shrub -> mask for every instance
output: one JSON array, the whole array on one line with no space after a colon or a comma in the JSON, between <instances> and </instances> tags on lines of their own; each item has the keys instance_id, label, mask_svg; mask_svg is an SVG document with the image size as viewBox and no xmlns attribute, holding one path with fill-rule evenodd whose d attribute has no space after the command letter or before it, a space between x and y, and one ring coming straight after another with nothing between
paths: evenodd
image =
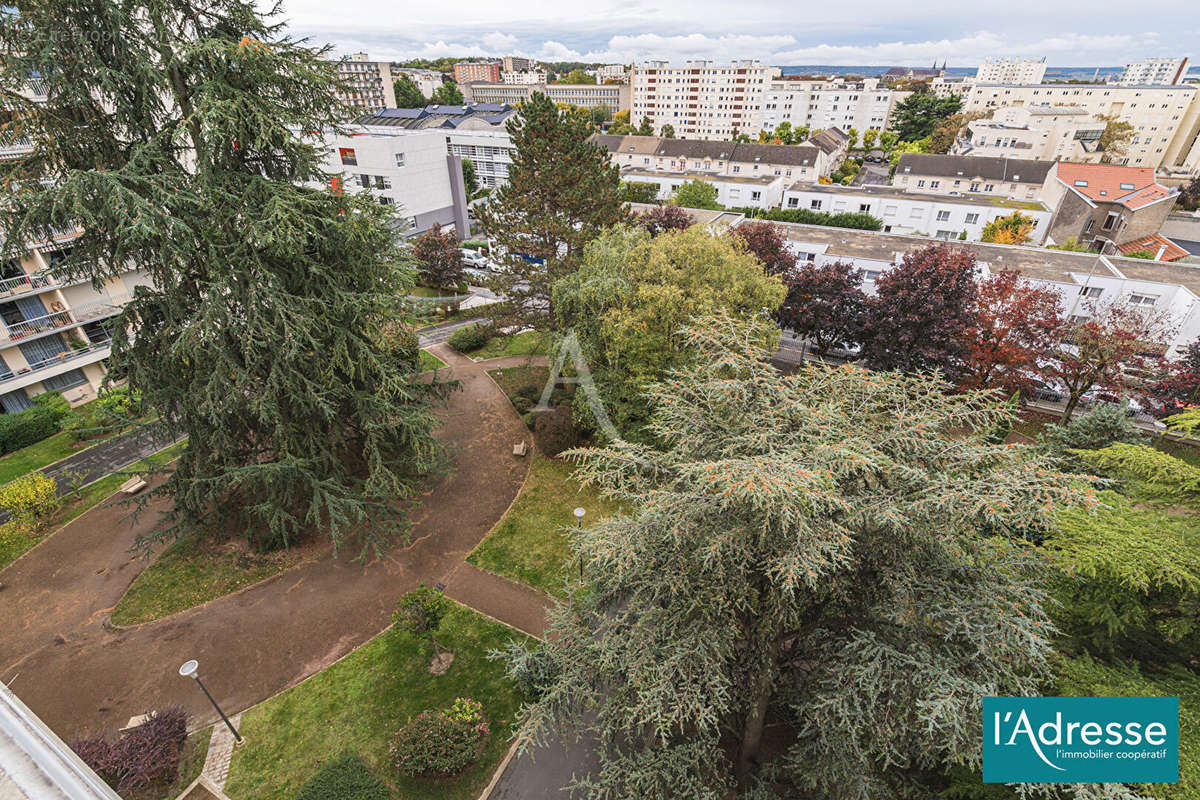
<instances>
[{"instance_id":1,"label":"shrub","mask_svg":"<svg viewBox=\"0 0 1200 800\"><path fill-rule=\"evenodd\" d=\"M479 324L456 330L447 341L450 346L461 353L475 352L485 346L493 336L491 327Z\"/></svg>"},{"instance_id":2,"label":"shrub","mask_svg":"<svg viewBox=\"0 0 1200 800\"><path fill-rule=\"evenodd\" d=\"M7 511L18 525L34 528L43 522L56 509L58 502L57 487L54 480L35 470L0 487L0 509Z\"/></svg>"},{"instance_id":3,"label":"shrub","mask_svg":"<svg viewBox=\"0 0 1200 800\"><path fill-rule=\"evenodd\" d=\"M410 720L397 734L391 746L391 753L396 766L405 776L446 777L460 773L476 759L489 732L480 704L467 698L458 698L449 708L439 711L427 710Z\"/></svg>"},{"instance_id":4,"label":"shrub","mask_svg":"<svg viewBox=\"0 0 1200 800\"><path fill-rule=\"evenodd\" d=\"M78 738L70 744L72 749L103 779L118 792L128 792L153 786L165 787L175 780L182 746L186 738L187 715L181 708L173 707L151 712L146 723L125 733L114 741L103 737Z\"/></svg>"},{"instance_id":5,"label":"shrub","mask_svg":"<svg viewBox=\"0 0 1200 800\"><path fill-rule=\"evenodd\" d=\"M93 406L98 423L111 427L124 427L131 421L143 413L143 403L140 393L134 391L127 387L122 387L103 392Z\"/></svg>"},{"instance_id":6,"label":"shrub","mask_svg":"<svg viewBox=\"0 0 1200 800\"><path fill-rule=\"evenodd\" d=\"M1086 414L1073 417L1066 425L1052 424L1045 427L1039 437L1041 445L1054 455L1066 456L1066 451L1074 449L1098 450L1117 442L1138 443L1143 438L1122 410L1107 404L1101 404Z\"/></svg>"},{"instance_id":7,"label":"shrub","mask_svg":"<svg viewBox=\"0 0 1200 800\"><path fill-rule=\"evenodd\" d=\"M882 220L867 213L850 212L832 213L818 212L807 209L773 209L765 210L749 207L732 209L743 213L752 218L794 223L879 231L883 228Z\"/></svg>"},{"instance_id":8,"label":"shrub","mask_svg":"<svg viewBox=\"0 0 1200 800\"><path fill-rule=\"evenodd\" d=\"M391 800L392 795L387 786L373 774L368 766L358 755L351 753L344 753L335 760L327 764L305 783L297 795L295 800Z\"/></svg>"},{"instance_id":9,"label":"shrub","mask_svg":"<svg viewBox=\"0 0 1200 800\"><path fill-rule=\"evenodd\" d=\"M17 413L0 415L0 454L11 452L39 441L59 432L63 419L70 412L69 403L57 392L47 392L33 398L31 407Z\"/></svg>"},{"instance_id":10,"label":"shrub","mask_svg":"<svg viewBox=\"0 0 1200 800\"><path fill-rule=\"evenodd\" d=\"M571 408L565 404L551 408L536 415L533 428L535 441L539 449L547 456L554 457L578 444L578 435L573 423Z\"/></svg>"}]
</instances>

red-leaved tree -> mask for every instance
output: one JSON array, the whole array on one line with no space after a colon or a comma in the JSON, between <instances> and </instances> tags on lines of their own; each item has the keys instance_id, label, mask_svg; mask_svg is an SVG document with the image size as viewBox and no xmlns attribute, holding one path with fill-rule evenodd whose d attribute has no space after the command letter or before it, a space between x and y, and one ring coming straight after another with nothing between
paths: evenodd
<instances>
[{"instance_id":1,"label":"red-leaved tree","mask_svg":"<svg viewBox=\"0 0 1200 800\"><path fill-rule=\"evenodd\" d=\"M977 293L974 275L977 261L970 251L942 245L931 245L905 254L900 264L882 274L876 282L877 296L868 299L862 356L867 366L873 369L912 373L936 370L953 377L963 361L963 342L966 332L974 323L973 310Z\"/></svg>"},{"instance_id":2,"label":"red-leaved tree","mask_svg":"<svg viewBox=\"0 0 1200 800\"><path fill-rule=\"evenodd\" d=\"M797 255L788 248L781 228L769 222L761 221L747 221L731 229L730 235L744 243L747 249L759 258L768 274L776 275L784 274L794 267L797 261Z\"/></svg>"},{"instance_id":3,"label":"red-leaved tree","mask_svg":"<svg viewBox=\"0 0 1200 800\"><path fill-rule=\"evenodd\" d=\"M663 205L650 208L644 212L631 214L631 219L643 227L655 238L662 233L670 231L685 230L691 226L691 219L687 212L675 205Z\"/></svg>"},{"instance_id":4,"label":"red-leaved tree","mask_svg":"<svg viewBox=\"0 0 1200 800\"><path fill-rule=\"evenodd\" d=\"M1161 356L1172 333L1171 318L1163 311L1133 306L1119 300L1100 302L1091 301L1084 308L1086 318L1067 324L1047 374L1060 380L1066 388L1068 399L1063 416L1063 422L1068 420L1084 394L1094 387L1120 393L1130 388L1125 375L1128 370L1142 370Z\"/></svg>"},{"instance_id":5,"label":"red-leaved tree","mask_svg":"<svg viewBox=\"0 0 1200 800\"><path fill-rule=\"evenodd\" d=\"M805 264L784 275L788 293L784 303L775 317L782 328L789 329L812 342L817 351L823 353L835 346L860 342L866 298L861 288L862 272L851 264L842 261L819 266Z\"/></svg>"},{"instance_id":6,"label":"red-leaved tree","mask_svg":"<svg viewBox=\"0 0 1200 800\"><path fill-rule=\"evenodd\" d=\"M1200 339L1187 345L1178 359L1163 359L1156 367L1155 380L1147 388L1146 393L1153 402L1152 411L1158 416L1164 416L1180 412L1190 407L1200 405Z\"/></svg>"},{"instance_id":7,"label":"red-leaved tree","mask_svg":"<svg viewBox=\"0 0 1200 800\"><path fill-rule=\"evenodd\" d=\"M1040 363L1052 356L1059 340L1063 323L1060 293L1055 289L1038 286L1021 278L1018 272L1007 270L995 273L978 282L976 296L972 306L973 324L964 331L961 344L964 359L960 369L959 386L964 389L1000 388L1008 395L1028 389Z\"/></svg>"},{"instance_id":8,"label":"red-leaved tree","mask_svg":"<svg viewBox=\"0 0 1200 800\"><path fill-rule=\"evenodd\" d=\"M416 238L413 247L413 256L417 263L417 268L423 281L434 287L456 287L463 278L463 262L457 236L451 231L442 232L440 224L436 223L430 229Z\"/></svg>"}]
</instances>

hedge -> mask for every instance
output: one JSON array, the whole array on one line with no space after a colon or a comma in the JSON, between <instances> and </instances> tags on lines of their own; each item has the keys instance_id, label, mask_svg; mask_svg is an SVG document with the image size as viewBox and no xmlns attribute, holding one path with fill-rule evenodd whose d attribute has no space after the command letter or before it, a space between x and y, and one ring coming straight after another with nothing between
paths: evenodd
<instances>
[{"instance_id":1,"label":"hedge","mask_svg":"<svg viewBox=\"0 0 1200 800\"><path fill-rule=\"evenodd\" d=\"M742 213L751 218L783 222L876 231L882 231L883 221L867 213L859 213L843 212L834 214L803 209L764 209L746 207L729 210Z\"/></svg>"},{"instance_id":2,"label":"hedge","mask_svg":"<svg viewBox=\"0 0 1200 800\"><path fill-rule=\"evenodd\" d=\"M391 800L392 796L387 786L373 774L365 762L356 754L346 752L323 767L304 785L296 796L296 800Z\"/></svg>"},{"instance_id":3,"label":"hedge","mask_svg":"<svg viewBox=\"0 0 1200 800\"><path fill-rule=\"evenodd\" d=\"M482 348L489 342L493 334L493 330L489 325L481 324L475 324L455 331L446 342L454 349L461 353L473 352Z\"/></svg>"},{"instance_id":4,"label":"hedge","mask_svg":"<svg viewBox=\"0 0 1200 800\"><path fill-rule=\"evenodd\" d=\"M47 392L33 398L33 406L17 413L0 415L0 455L9 453L49 437L60 431L62 420L70 413L69 404L62 395L55 392Z\"/></svg>"}]
</instances>

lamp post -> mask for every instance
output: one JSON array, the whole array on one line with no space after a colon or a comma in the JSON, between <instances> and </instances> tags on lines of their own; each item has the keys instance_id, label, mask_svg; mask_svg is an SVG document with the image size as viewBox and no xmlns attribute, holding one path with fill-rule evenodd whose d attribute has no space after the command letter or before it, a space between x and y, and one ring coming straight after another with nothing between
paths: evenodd
<instances>
[{"instance_id":1,"label":"lamp post","mask_svg":"<svg viewBox=\"0 0 1200 800\"><path fill-rule=\"evenodd\" d=\"M577 531L582 532L582 521L587 511L582 507L576 507L573 512L574 515L577 521ZM581 551L580 558L580 570L579 581L581 585L584 580L584 559Z\"/></svg>"},{"instance_id":2,"label":"lamp post","mask_svg":"<svg viewBox=\"0 0 1200 800\"><path fill-rule=\"evenodd\" d=\"M201 681L198 674L198 661L193 659L186 662L180 667L179 672L180 676L193 678L204 693L225 724L233 735L236 743L241 744L243 739L232 723L219 706L213 697Z\"/></svg>"}]
</instances>

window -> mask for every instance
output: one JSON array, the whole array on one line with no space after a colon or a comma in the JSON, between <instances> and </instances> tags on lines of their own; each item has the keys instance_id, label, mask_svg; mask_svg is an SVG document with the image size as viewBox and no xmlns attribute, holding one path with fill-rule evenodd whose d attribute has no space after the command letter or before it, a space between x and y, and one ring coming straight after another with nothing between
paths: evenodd
<instances>
[{"instance_id":1,"label":"window","mask_svg":"<svg viewBox=\"0 0 1200 800\"><path fill-rule=\"evenodd\" d=\"M787 204L789 208L797 208L799 203L799 198L795 197L791 197L787 199Z\"/></svg>"},{"instance_id":2,"label":"window","mask_svg":"<svg viewBox=\"0 0 1200 800\"><path fill-rule=\"evenodd\" d=\"M1098 298L1102 295L1103 291L1102 287L1081 287L1080 294L1085 297L1093 299Z\"/></svg>"},{"instance_id":3,"label":"window","mask_svg":"<svg viewBox=\"0 0 1200 800\"><path fill-rule=\"evenodd\" d=\"M1095 220L1093 219L1089 219L1086 224L1083 233L1088 234L1092 233L1094 228Z\"/></svg>"},{"instance_id":4,"label":"window","mask_svg":"<svg viewBox=\"0 0 1200 800\"><path fill-rule=\"evenodd\" d=\"M405 167L405 153L395 153L395 165L398 167Z\"/></svg>"},{"instance_id":5,"label":"window","mask_svg":"<svg viewBox=\"0 0 1200 800\"><path fill-rule=\"evenodd\" d=\"M18 389L0 396L0 404L4 413L15 413L32 407L32 404L27 395L24 389Z\"/></svg>"},{"instance_id":6,"label":"window","mask_svg":"<svg viewBox=\"0 0 1200 800\"><path fill-rule=\"evenodd\" d=\"M822 200L812 200L810 203L810 209L818 211L822 208Z\"/></svg>"},{"instance_id":7,"label":"window","mask_svg":"<svg viewBox=\"0 0 1200 800\"><path fill-rule=\"evenodd\" d=\"M863 270L863 277L864 281L875 282L877 278L881 275L881 271L875 270Z\"/></svg>"},{"instance_id":8,"label":"window","mask_svg":"<svg viewBox=\"0 0 1200 800\"><path fill-rule=\"evenodd\" d=\"M980 190L981 184L977 182L971 182L969 191L973 192L977 192Z\"/></svg>"},{"instance_id":9,"label":"window","mask_svg":"<svg viewBox=\"0 0 1200 800\"><path fill-rule=\"evenodd\" d=\"M950 211L946 210L940 210L937 214L937 221L948 221L950 218Z\"/></svg>"},{"instance_id":10,"label":"window","mask_svg":"<svg viewBox=\"0 0 1200 800\"><path fill-rule=\"evenodd\" d=\"M354 148L339 148L339 153L342 165L355 166L357 165L356 152Z\"/></svg>"},{"instance_id":11,"label":"window","mask_svg":"<svg viewBox=\"0 0 1200 800\"><path fill-rule=\"evenodd\" d=\"M871 210L871 203L860 203L858 209L860 213L869 213Z\"/></svg>"},{"instance_id":12,"label":"window","mask_svg":"<svg viewBox=\"0 0 1200 800\"><path fill-rule=\"evenodd\" d=\"M393 205L395 201L394 198L387 196L379 196L378 200L381 205Z\"/></svg>"},{"instance_id":13,"label":"window","mask_svg":"<svg viewBox=\"0 0 1200 800\"><path fill-rule=\"evenodd\" d=\"M761 200L762 195L762 191L752 191L751 196L751 200L757 201Z\"/></svg>"},{"instance_id":14,"label":"window","mask_svg":"<svg viewBox=\"0 0 1200 800\"><path fill-rule=\"evenodd\" d=\"M53 376L43 379L42 384L47 391L59 391L76 386L87 383L87 379L84 374L80 369L74 369L59 375Z\"/></svg>"},{"instance_id":15,"label":"window","mask_svg":"<svg viewBox=\"0 0 1200 800\"><path fill-rule=\"evenodd\" d=\"M884 212L885 216L895 216L898 212L898 205L886 205Z\"/></svg>"},{"instance_id":16,"label":"window","mask_svg":"<svg viewBox=\"0 0 1200 800\"><path fill-rule=\"evenodd\" d=\"M995 184L987 183L984 187L984 192L990 193L995 191Z\"/></svg>"},{"instance_id":17,"label":"window","mask_svg":"<svg viewBox=\"0 0 1200 800\"><path fill-rule=\"evenodd\" d=\"M391 189L391 180L385 176L376 176L375 178L375 187L379 189Z\"/></svg>"},{"instance_id":18,"label":"window","mask_svg":"<svg viewBox=\"0 0 1200 800\"><path fill-rule=\"evenodd\" d=\"M912 209L910 215L911 218L921 218L923 215L922 209L918 207Z\"/></svg>"},{"instance_id":19,"label":"window","mask_svg":"<svg viewBox=\"0 0 1200 800\"><path fill-rule=\"evenodd\" d=\"M933 180L931 181L930 182L930 188L936 189L940 187L940 181L938 180Z\"/></svg>"},{"instance_id":20,"label":"window","mask_svg":"<svg viewBox=\"0 0 1200 800\"><path fill-rule=\"evenodd\" d=\"M979 213L970 213L966 215L965 220L966 224L977 224L979 217Z\"/></svg>"},{"instance_id":21,"label":"window","mask_svg":"<svg viewBox=\"0 0 1200 800\"><path fill-rule=\"evenodd\" d=\"M361 186L364 188L370 188L371 184L371 176L364 174L360 174L357 176Z\"/></svg>"},{"instance_id":22,"label":"window","mask_svg":"<svg viewBox=\"0 0 1200 800\"><path fill-rule=\"evenodd\" d=\"M1141 305L1154 306L1157 300L1157 296L1153 296L1134 293L1130 295L1129 303L1133 305Z\"/></svg>"},{"instance_id":23,"label":"window","mask_svg":"<svg viewBox=\"0 0 1200 800\"><path fill-rule=\"evenodd\" d=\"M954 231L942 230L938 230L936 234L936 239L948 241L957 237Z\"/></svg>"},{"instance_id":24,"label":"window","mask_svg":"<svg viewBox=\"0 0 1200 800\"><path fill-rule=\"evenodd\" d=\"M1108 231L1113 230L1120 217L1119 212L1109 212L1103 224L1103 230Z\"/></svg>"},{"instance_id":25,"label":"window","mask_svg":"<svg viewBox=\"0 0 1200 800\"><path fill-rule=\"evenodd\" d=\"M926 181L923 179L919 180L918 180L917 184L918 188L922 188L926 186Z\"/></svg>"}]
</instances>

